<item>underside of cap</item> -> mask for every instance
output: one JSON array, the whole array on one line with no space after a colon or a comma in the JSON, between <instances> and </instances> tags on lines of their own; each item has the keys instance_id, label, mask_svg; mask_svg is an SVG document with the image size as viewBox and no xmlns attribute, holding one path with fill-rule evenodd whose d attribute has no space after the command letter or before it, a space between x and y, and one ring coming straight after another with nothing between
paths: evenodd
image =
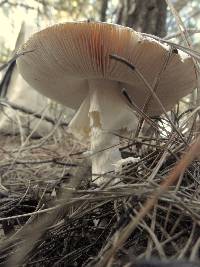
<instances>
[{"instance_id":1,"label":"underside of cap","mask_svg":"<svg viewBox=\"0 0 200 267\"><path fill-rule=\"evenodd\" d=\"M55 25L37 33L32 36L25 45L20 48L19 52L33 51L18 58L17 63L20 71L25 80L33 87L45 95L63 104L72 108L77 109L80 105L88 93L88 80L93 79L98 79L119 81L121 89L125 88L133 102L141 108L148 102L146 109L147 113L153 115L162 113L163 111L144 84L134 71L124 64L115 60L110 58L111 53L117 55L125 59L135 66L152 87L153 89L160 72L169 56L169 47L149 38L145 37L129 28L112 24L96 22L79 22L75 23L67 23ZM161 75L159 83L155 91L167 111L182 97L186 95L196 87L196 75L193 62L190 57L183 57L173 52L164 71Z\"/></svg>"}]
</instances>

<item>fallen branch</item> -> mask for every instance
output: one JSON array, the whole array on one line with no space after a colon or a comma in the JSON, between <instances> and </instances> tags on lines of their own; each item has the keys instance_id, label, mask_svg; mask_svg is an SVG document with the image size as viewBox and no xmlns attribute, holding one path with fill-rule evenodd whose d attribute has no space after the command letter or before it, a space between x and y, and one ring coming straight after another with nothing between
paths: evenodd
<instances>
[{"instance_id":1,"label":"fallen branch","mask_svg":"<svg viewBox=\"0 0 200 267\"><path fill-rule=\"evenodd\" d=\"M28 115L32 115L34 117L38 119L42 119L52 124L53 125L57 124L56 123L56 121L50 117L45 115L44 117L42 114L36 113L29 109L16 104L4 99L1 99L0 101L0 105L8 107L7 106L7 105L11 107L12 109L21 111L22 112ZM67 127L68 125L68 123L62 122L60 124L61 127Z\"/></svg>"}]
</instances>

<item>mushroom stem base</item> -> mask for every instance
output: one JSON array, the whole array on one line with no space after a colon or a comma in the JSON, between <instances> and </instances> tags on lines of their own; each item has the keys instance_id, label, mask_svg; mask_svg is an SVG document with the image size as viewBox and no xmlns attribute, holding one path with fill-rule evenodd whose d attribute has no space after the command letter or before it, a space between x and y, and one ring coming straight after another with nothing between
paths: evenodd
<instances>
[{"instance_id":1,"label":"mushroom stem base","mask_svg":"<svg viewBox=\"0 0 200 267\"><path fill-rule=\"evenodd\" d=\"M111 184L118 182L118 179L112 179L114 168L115 170L114 164L121 159L121 154L118 147L119 143L119 137L112 134L113 133L108 133L97 127L93 127L91 133L90 142L91 140L91 148L92 154L91 158L92 162L92 178L95 183L99 185L103 184L102 183L111 179Z\"/></svg>"},{"instance_id":2,"label":"mushroom stem base","mask_svg":"<svg viewBox=\"0 0 200 267\"><path fill-rule=\"evenodd\" d=\"M69 131L73 134L80 140L85 142L88 140L90 143L90 147L91 155L93 180L100 185L108 180L113 174L108 175L108 173L115 170L114 164L121 159L121 154L118 147L120 139L115 133L122 134L129 133L137 128L137 118L134 112L127 104L121 91L120 84L117 82L103 79L101 80L92 80L88 81L89 85L89 91L87 96L69 125ZM114 178L111 183L116 182Z\"/></svg>"}]
</instances>

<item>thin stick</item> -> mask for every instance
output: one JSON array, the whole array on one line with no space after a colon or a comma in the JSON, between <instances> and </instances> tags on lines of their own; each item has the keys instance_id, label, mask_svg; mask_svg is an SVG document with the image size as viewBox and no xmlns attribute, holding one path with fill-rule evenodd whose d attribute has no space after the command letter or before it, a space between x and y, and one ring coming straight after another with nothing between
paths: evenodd
<instances>
[{"instance_id":1,"label":"thin stick","mask_svg":"<svg viewBox=\"0 0 200 267\"><path fill-rule=\"evenodd\" d=\"M57 124L55 123L57 122L50 117L45 115L43 116L42 114L33 112L33 111L29 109L22 106L16 104L4 99L1 99L0 101L0 105L5 106L9 106L15 110L19 110L19 111L29 115L31 115L36 118L44 120L52 124L53 125ZM68 123L61 122L59 125L60 126L67 127L68 125Z\"/></svg>"},{"instance_id":2,"label":"thin stick","mask_svg":"<svg viewBox=\"0 0 200 267\"><path fill-rule=\"evenodd\" d=\"M20 57L28 53L34 52L34 50L28 50L30 51L25 51L21 53L15 54L9 61L5 63L0 66L0 71L1 71L7 67L15 61Z\"/></svg>"}]
</instances>

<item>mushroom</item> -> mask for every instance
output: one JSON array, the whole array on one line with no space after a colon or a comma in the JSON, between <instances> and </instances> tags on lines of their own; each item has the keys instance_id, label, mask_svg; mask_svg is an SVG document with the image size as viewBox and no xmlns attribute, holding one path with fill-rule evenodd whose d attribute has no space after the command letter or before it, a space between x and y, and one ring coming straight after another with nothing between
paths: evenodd
<instances>
[{"instance_id":1,"label":"mushroom","mask_svg":"<svg viewBox=\"0 0 200 267\"><path fill-rule=\"evenodd\" d=\"M122 57L135 66L153 88L170 52L170 47L123 26L98 22L71 22L52 26L33 35L21 48L18 52L33 51L25 54L17 59L18 68L24 79L34 88L46 96L78 111L69 124L69 131L82 142L90 141L90 153L92 161L92 170L93 176L100 175L99 184L105 181L104 174L113 170L115 163L121 159L119 148L119 135L135 131L138 119L136 113L125 98L122 92L124 88L131 99L141 109L148 98L149 100L146 112L150 115L157 115L164 112L154 97L150 97L151 93L136 73L124 64L110 58L112 54ZM172 53L164 70L160 75L160 79L155 92L166 110L170 110L179 99L193 90L196 86L196 75L192 58L180 51L176 53Z\"/></svg>"}]
</instances>

